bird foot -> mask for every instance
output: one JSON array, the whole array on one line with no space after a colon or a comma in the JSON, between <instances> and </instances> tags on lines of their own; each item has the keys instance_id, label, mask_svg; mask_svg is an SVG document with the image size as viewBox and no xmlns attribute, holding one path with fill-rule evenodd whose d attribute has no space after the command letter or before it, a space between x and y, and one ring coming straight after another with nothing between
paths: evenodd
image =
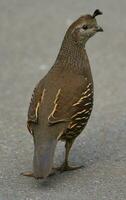
<instances>
[{"instance_id":1,"label":"bird foot","mask_svg":"<svg viewBox=\"0 0 126 200\"><path fill-rule=\"evenodd\" d=\"M35 177L32 171L27 171L29 172L22 172L20 175L31 177L35 178L36 179L43 179L43 177ZM52 172L48 175L51 176L55 175L56 171L55 169L52 169Z\"/></svg>"},{"instance_id":2,"label":"bird foot","mask_svg":"<svg viewBox=\"0 0 126 200\"><path fill-rule=\"evenodd\" d=\"M56 168L58 172L59 170L61 173L65 171L70 171L79 169L85 166L81 165L82 166L70 166L67 164L63 163L61 166Z\"/></svg>"},{"instance_id":3,"label":"bird foot","mask_svg":"<svg viewBox=\"0 0 126 200\"><path fill-rule=\"evenodd\" d=\"M29 172L22 172L20 175L31 177L34 177L34 175L32 171L27 171Z\"/></svg>"}]
</instances>

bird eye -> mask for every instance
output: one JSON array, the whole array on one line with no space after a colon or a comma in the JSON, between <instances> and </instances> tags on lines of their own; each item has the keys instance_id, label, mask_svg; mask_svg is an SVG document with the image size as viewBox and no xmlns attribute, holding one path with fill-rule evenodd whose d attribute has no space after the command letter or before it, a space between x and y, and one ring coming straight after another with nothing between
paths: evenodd
<instances>
[{"instance_id":1,"label":"bird eye","mask_svg":"<svg viewBox=\"0 0 126 200\"><path fill-rule=\"evenodd\" d=\"M82 29L83 28L85 30L89 29L88 28L88 26L87 25L83 25Z\"/></svg>"}]
</instances>

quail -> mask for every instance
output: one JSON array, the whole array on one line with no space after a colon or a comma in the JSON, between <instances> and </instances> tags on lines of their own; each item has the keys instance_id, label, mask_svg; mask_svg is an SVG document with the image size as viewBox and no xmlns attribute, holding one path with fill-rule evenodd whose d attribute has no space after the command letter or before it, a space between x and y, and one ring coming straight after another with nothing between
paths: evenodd
<instances>
[{"instance_id":1,"label":"quail","mask_svg":"<svg viewBox=\"0 0 126 200\"><path fill-rule=\"evenodd\" d=\"M84 15L80 17L75 21L71 25L66 32L65 36L62 43L59 53L54 64L45 77L39 81L33 92L28 112L28 117L27 126L30 133L32 134L34 143L33 172L27 172L22 174L26 176L31 176L37 178L45 178L51 174L53 169L53 159L56 146L58 141L60 140L65 142L65 159L62 165L57 170L63 171L72 170L80 168L82 166L69 166L68 160L68 156L71 148L76 138L82 131L85 127L90 117L93 105L93 84L92 75L88 58L85 48L85 45L89 38L90 38L98 32L102 32L104 30L97 24L96 17L97 15L101 15L103 13L98 9L91 15Z\"/></svg>"}]
</instances>

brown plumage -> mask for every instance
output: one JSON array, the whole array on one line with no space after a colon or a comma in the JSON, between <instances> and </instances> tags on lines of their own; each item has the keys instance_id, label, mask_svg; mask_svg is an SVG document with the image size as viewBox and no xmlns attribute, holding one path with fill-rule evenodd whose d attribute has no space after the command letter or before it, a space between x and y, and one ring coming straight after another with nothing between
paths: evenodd
<instances>
[{"instance_id":1,"label":"brown plumage","mask_svg":"<svg viewBox=\"0 0 126 200\"><path fill-rule=\"evenodd\" d=\"M53 165L53 159L56 145L58 140L66 141L65 149L66 148L65 160L63 164L59 169L60 171L71 170L76 169L81 167L70 167L68 164L68 157L70 149L75 139L82 131L86 125L90 116L92 110L93 104L93 83L91 71L87 54L85 48L85 44L89 38L93 36L97 31L103 31L103 29L97 25L95 17L102 13L98 10L96 10L93 15L88 15L82 16L73 23L68 29L66 33L60 50L54 65L44 78L39 82L34 90L30 104L28 114L28 128L30 132L33 136L34 142L34 150L33 173L23 173L28 176L33 176L36 178L43 178L48 176L51 172Z\"/></svg>"}]
</instances>

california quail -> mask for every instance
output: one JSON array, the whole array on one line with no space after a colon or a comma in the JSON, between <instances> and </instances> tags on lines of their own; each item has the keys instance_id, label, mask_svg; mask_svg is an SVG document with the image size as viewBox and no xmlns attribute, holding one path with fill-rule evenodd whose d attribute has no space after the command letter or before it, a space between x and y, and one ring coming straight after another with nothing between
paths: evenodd
<instances>
[{"instance_id":1,"label":"california quail","mask_svg":"<svg viewBox=\"0 0 126 200\"><path fill-rule=\"evenodd\" d=\"M51 173L53 162L54 153L58 139L59 140L65 141L65 145L66 151L65 156L65 160L63 164L59 169L62 171L77 169L80 167L70 167L68 164L68 158L69 152L73 143L75 139L82 131L86 125L90 116L92 110L93 104L93 83L91 71L87 54L85 49L85 45L88 39L94 35L97 32L104 31L101 27L97 25L96 16L103 14L98 10L96 10L93 15L86 15L82 16L73 23L68 29L66 33L56 60L53 66L47 74L37 85L34 90L31 100L28 112L28 120L27 122L28 128L33 137L34 143L33 173L23 173L23 175L30 176L37 178L45 178Z\"/></svg>"}]
</instances>

